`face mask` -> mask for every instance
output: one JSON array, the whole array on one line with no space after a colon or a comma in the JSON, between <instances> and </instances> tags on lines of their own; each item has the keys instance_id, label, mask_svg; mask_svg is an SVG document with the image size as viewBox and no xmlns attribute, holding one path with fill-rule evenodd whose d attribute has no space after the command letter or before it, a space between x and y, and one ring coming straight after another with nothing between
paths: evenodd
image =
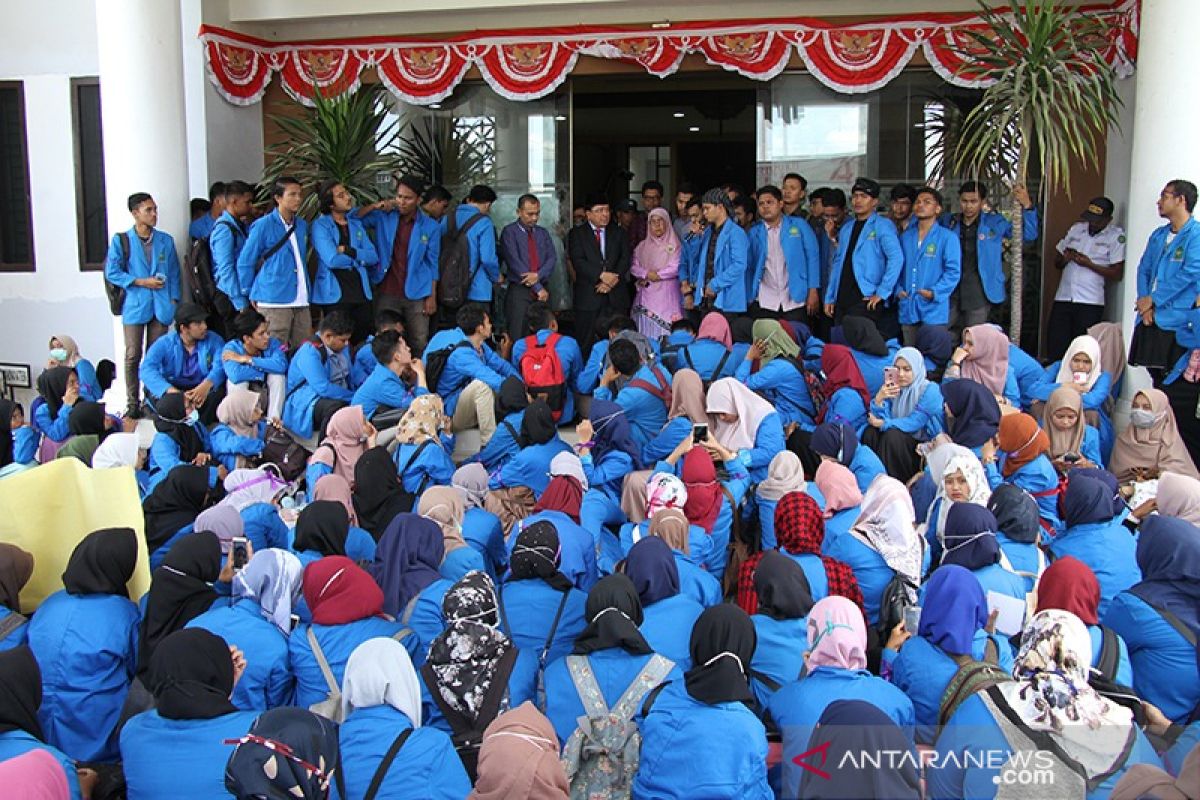
<instances>
[{"instance_id":1,"label":"face mask","mask_svg":"<svg viewBox=\"0 0 1200 800\"><path fill-rule=\"evenodd\" d=\"M1147 429L1153 427L1156 421L1156 415L1153 410L1141 409L1132 409L1130 416L1130 421L1133 426L1140 429Z\"/></svg>"},{"instance_id":2,"label":"face mask","mask_svg":"<svg viewBox=\"0 0 1200 800\"><path fill-rule=\"evenodd\" d=\"M68 357L68 351L64 348L52 348L49 352L51 359L61 362L65 362Z\"/></svg>"},{"instance_id":3,"label":"face mask","mask_svg":"<svg viewBox=\"0 0 1200 800\"><path fill-rule=\"evenodd\" d=\"M194 425L199 422L200 416L198 410L193 409L187 416L186 420L189 425Z\"/></svg>"}]
</instances>

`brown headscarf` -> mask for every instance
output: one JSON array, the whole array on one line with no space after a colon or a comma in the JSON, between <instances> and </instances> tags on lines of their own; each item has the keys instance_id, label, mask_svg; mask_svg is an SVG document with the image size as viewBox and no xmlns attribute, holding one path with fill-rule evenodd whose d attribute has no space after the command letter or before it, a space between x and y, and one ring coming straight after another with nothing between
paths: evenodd
<instances>
[{"instance_id":1,"label":"brown headscarf","mask_svg":"<svg viewBox=\"0 0 1200 800\"><path fill-rule=\"evenodd\" d=\"M353 495L351 487L348 481L340 475L328 474L318 479L314 488L313 501L329 500L341 503L346 509L349 515L350 524L354 527L358 525L357 517L353 502Z\"/></svg>"},{"instance_id":2,"label":"brown headscarf","mask_svg":"<svg viewBox=\"0 0 1200 800\"><path fill-rule=\"evenodd\" d=\"M1002 417L998 431L999 448L1006 454L1003 465L1002 474L1007 477L1049 450L1049 438L1033 417L1025 413L1014 413Z\"/></svg>"},{"instance_id":3,"label":"brown headscarf","mask_svg":"<svg viewBox=\"0 0 1200 800\"><path fill-rule=\"evenodd\" d=\"M361 406L353 405L341 409L334 413L327 424L325 439L315 451L310 459L310 463L320 463L332 466L332 474L340 476L353 485L355 465L368 447L363 434L365 419Z\"/></svg>"},{"instance_id":4,"label":"brown headscarf","mask_svg":"<svg viewBox=\"0 0 1200 800\"><path fill-rule=\"evenodd\" d=\"M259 438L257 424L254 420L254 414L259 404L259 394L245 389L231 387L228 393L218 406L217 411L218 421L226 425L238 436L255 439ZM236 468L248 468L253 465L245 456L239 455L236 459Z\"/></svg>"},{"instance_id":5,"label":"brown headscarf","mask_svg":"<svg viewBox=\"0 0 1200 800\"><path fill-rule=\"evenodd\" d=\"M1118 324L1111 322L1100 322L1087 329L1086 333L1094 338L1100 346L1100 359L1102 371L1109 374L1113 386L1117 385L1126 368L1126 349L1124 344L1122 327Z\"/></svg>"},{"instance_id":6,"label":"brown headscarf","mask_svg":"<svg viewBox=\"0 0 1200 800\"><path fill-rule=\"evenodd\" d=\"M527 700L518 707L498 716L485 730L478 760L478 778L467 800L568 800L570 788L559 758L558 742L552 723Z\"/></svg>"},{"instance_id":7,"label":"brown headscarf","mask_svg":"<svg viewBox=\"0 0 1200 800\"><path fill-rule=\"evenodd\" d=\"M1197 800L1200 796L1200 746L1192 748L1184 760L1177 778L1173 778L1165 771L1157 766L1149 764L1136 764L1128 768L1114 787L1109 800L1140 800L1140 798L1154 798L1154 800Z\"/></svg>"},{"instance_id":8,"label":"brown headscarf","mask_svg":"<svg viewBox=\"0 0 1200 800\"><path fill-rule=\"evenodd\" d=\"M435 486L426 490L419 500L418 511L420 515L437 523L442 530L445 553L466 546L462 531L462 525L466 509L464 500L460 492L452 486Z\"/></svg>"},{"instance_id":9,"label":"brown headscarf","mask_svg":"<svg viewBox=\"0 0 1200 800\"><path fill-rule=\"evenodd\" d=\"M1087 426L1083 411L1081 394L1076 390L1068 386L1061 386L1052 392L1043 410L1043 427L1049 439L1049 455L1052 460L1068 453L1080 454ZM1059 429L1053 419L1055 412L1068 407L1077 413L1077 422L1072 428L1064 430Z\"/></svg>"},{"instance_id":10,"label":"brown headscarf","mask_svg":"<svg viewBox=\"0 0 1200 800\"><path fill-rule=\"evenodd\" d=\"M20 614L19 595L21 590L31 578L34 568L34 560L32 555L18 546L6 543L0 543L0 604Z\"/></svg>"},{"instance_id":11,"label":"brown headscarf","mask_svg":"<svg viewBox=\"0 0 1200 800\"><path fill-rule=\"evenodd\" d=\"M630 522L636 524L646 520L648 481L653 472L649 470L639 470L627 474L623 480L620 508Z\"/></svg>"},{"instance_id":12,"label":"brown headscarf","mask_svg":"<svg viewBox=\"0 0 1200 800\"><path fill-rule=\"evenodd\" d=\"M529 487L521 486L515 486L488 491L484 499L484 509L500 518L504 535L507 540L517 522L531 515L538 499Z\"/></svg>"},{"instance_id":13,"label":"brown headscarf","mask_svg":"<svg viewBox=\"0 0 1200 800\"><path fill-rule=\"evenodd\" d=\"M398 425L397 440L402 444L419 444L425 441L437 442L443 425L444 408L441 398L435 394L416 396Z\"/></svg>"},{"instance_id":14,"label":"brown headscarf","mask_svg":"<svg viewBox=\"0 0 1200 800\"><path fill-rule=\"evenodd\" d=\"M1003 394L1008 372L1009 362L1008 337L998 328L989 324L983 324L967 328L963 335L970 333L972 341L971 354L963 360L961 367L961 377L975 381L983 385L995 395L999 396Z\"/></svg>"},{"instance_id":15,"label":"brown headscarf","mask_svg":"<svg viewBox=\"0 0 1200 800\"><path fill-rule=\"evenodd\" d=\"M1135 479L1135 470L1152 470L1157 473L1172 472L1196 478L1200 477L1188 451L1177 430L1176 421L1166 394L1159 389L1147 388L1136 393L1146 397L1156 418L1154 426L1147 429L1141 429L1129 424L1116 438L1109 466L1110 471L1115 474L1122 484Z\"/></svg>"},{"instance_id":16,"label":"brown headscarf","mask_svg":"<svg viewBox=\"0 0 1200 800\"><path fill-rule=\"evenodd\" d=\"M698 373L691 369L684 368L675 373L672 382L672 400L668 412L668 420L681 416L686 416L695 424L711 424L706 408L706 398L702 380Z\"/></svg>"},{"instance_id":17,"label":"brown headscarf","mask_svg":"<svg viewBox=\"0 0 1200 800\"><path fill-rule=\"evenodd\" d=\"M683 511L673 508L666 508L658 511L650 522L648 531L650 535L662 538L671 548L686 555L690 553L689 538L689 532L690 524Z\"/></svg>"}]
</instances>

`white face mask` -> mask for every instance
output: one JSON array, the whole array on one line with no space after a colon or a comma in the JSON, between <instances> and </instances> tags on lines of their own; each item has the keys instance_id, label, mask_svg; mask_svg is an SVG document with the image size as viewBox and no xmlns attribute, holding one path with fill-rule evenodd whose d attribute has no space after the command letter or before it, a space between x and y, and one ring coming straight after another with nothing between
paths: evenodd
<instances>
[{"instance_id":1,"label":"white face mask","mask_svg":"<svg viewBox=\"0 0 1200 800\"><path fill-rule=\"evenodd\" d=\"M1154 426L1157 416L1153 410L1145 409L1132 409L1130 416L1130 423L1135 427L1141 429L1148 429Z\"/></svg>"},{"instance_id":2,"label":"white face mask","mask_svg":"<svg viewBox=\"0 0 1200 800\"><path fill-rule=\"evenodd\" d=\"M60 347L50 349L49 354L51 359L60 362L65 362L68 357L68 351L64 348Z\"/></svg>"}]
</instances>

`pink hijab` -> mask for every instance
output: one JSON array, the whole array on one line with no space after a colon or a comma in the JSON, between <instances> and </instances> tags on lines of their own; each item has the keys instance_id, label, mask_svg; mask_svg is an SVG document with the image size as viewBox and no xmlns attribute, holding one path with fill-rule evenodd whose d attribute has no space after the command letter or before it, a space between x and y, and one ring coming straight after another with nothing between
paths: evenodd
<instances>
[{"instance_id":1,"label":"pink hijab","mask_svg":"<svg viewBox=\"0 0 1200 800\"><path fill-rule=\"evenodd\" d=\"M709 312L701 321L697 334L697 339L709 339L722 343L727 350L732 348L732 338L729 323L723 314L719 312Z\"/></svg>"},{"instance_id":2,"label":"pink hijab","mask_svg":"<svg viewBox=\"0 0 1200 800\"><path fill-rule=\"evenodd\" d=\"M8 787L5 791L6 796L21 798L28 800L66 800L71 796L65 771L56 758L44 749L33 749L13 758L0 762L0 785Z\"/></svg>"},{"instance_id":3,"label":"pink hijab","mask_svg":"<svg viewBox=\"0 0 1200 800\"><path fill-rule=\"evenodd\" d=\"M647 220L647 238L637 245L636 257L644 272L665 273L674 261L677 266L681 255L681 244L672 224L669 213L664 208L655 208L649 212ZM648 223L657 216L661 218L665 225L666 233L655 238Z\"/></svg>"},{"instance_id":4,"label":"pink hijab","mask_svg":"<svg viewBox=\"0 0 1200 800\"><path fill-rule=\"evenodd\" d=\"M328 474L318 479L314 488L313 501L325 500L339 502L345 507L349 515L350 525L358 526L351 487L345 478L337 474Z\"/></svg>"},{"instance_id":5,"label":"pink hijab","mask_svg":"<svg viewBox=\"0 0 1200 800\"><path fill-rule=\"evenodd\" d=\"M823 460L815 473L815 482L825 501L824 517L829 520L836 512L857 507L862 504L863 497L853 473L846 467L836 462Z\"/></svg>"},{"instance_id":6,"label":"pink hijab","mask_svg":"<svg viewBox=\"0 0 1200 800\"><path fill-rule=\"evenodd\" d=\"M810 669L821 667L831 667L850 670L862 670L866 668L867 635L862 610L852 601L839 595L830 595L817 602L811 609L807 618L807 633L809 646L807 663Z\"/></svg>"},{"instance_id":7,"label":"pink hijab","mask_svg":"<svg viewBox=\"0 0 1200 800\"><path fill-rule=\"evenodd\" d=\"M1008 373L1009 361L1009 338L999 328L989 324L968 327L964 333L969 332L972 338L972 352L961 364L961 377L975 381L983 385L995 395L1003 395Z\"/></svg>"},{"instance_id":8,"label":"pink hijab","mask_svg":"<svg viewBox=\"0 0 1200 800\"><path fill-rule=\"evenodd\" d=\"M310 458L310 463L320 463L332 466L332 474L339 475L352 484L354 477L354 468L358 460L366 449L366 444L363 440L363 430L365 419L361 406L353 405L339 410L330 418L325 439Z\"/></svg>"}]
</instances>

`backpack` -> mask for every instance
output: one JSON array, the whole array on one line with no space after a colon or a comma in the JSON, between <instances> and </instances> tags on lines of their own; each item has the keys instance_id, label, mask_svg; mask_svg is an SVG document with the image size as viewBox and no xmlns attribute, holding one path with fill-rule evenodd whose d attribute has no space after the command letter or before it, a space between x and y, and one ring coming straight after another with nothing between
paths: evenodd
<instances>
[{"instance_id":1,"label":"backpack","mask_svg":"<svg viewBox=\"0 0 1200 800\"><path fill-rule=\"evenodd\" d=\"M224 319L232 318L236 312L230 300L217 287L211 249L208 238L201 238L193 242L185 258L184 267L188 275L192 301L210 313ZM229 220L219 220L216 224L228 227L235 237L242 234Z\"/></svg>"},{"instance_id":2,"label":"backpack","mask_svg":"<svg viewBox=\"0 0 1200 800\"><path fill-rule=\"evenodd\" d=\"M559 333L555 332L550 334L544 344L539 344L536 335L525 337L526 350L519 362L519 371L530 395L534 400L541 399L551 408L553 418L556 423L560 421L563 411L566 393L566 382L561 361L556 349L557 342L562 338Z\"/></svg>"},{"instance_id":3,"label":"backpack","mask_svg":"<svg viewBox=\"0 0 1200 800\"><path fill-rule=\"evenodd\" d=\"M1101 647L1096 663L1089 673L1088 683L1099 694L1109 700L1130 709L1139 725L1144 725L1144 710L1139 697L1133 689L1118 682L1117 677L1120 664L1120 649L1118 635L1110 628L1101 625Z\"/></svg>"},{"instance_id":4,"label":"backpack","mask_svg":"<svg viewBox=\"0 0 1200 800\"><path fill-rule=\"evenodd\" d=\"M104 283L106 293L112 315L121 317L123 309L127 294L126 288L110 282L106 276ZM128 273L131 250L131 244L128 232L118 234L119 245L122 252L122 267Z\"/></svg>"},{"instance_id":5,"label":"backpack","mask_svg":"<svg viewBox=\"0 0 1200 800\"><path fill-rule=\"evenodd\" d=\"M430 391L446 396L462 387L451 387L444 392L438 392L439 382L451 354L455 349L472 346L469 340L463 339L454 344L429 353L425 360L426 383Z\"/></svg>"},{"instance_id":6,"label":"backpack","mask_svg":"<svg viewBox=\"0 0 1200 800\"><path fill-rule=\"evenodd\" d=\"M893 628L903 620L904 609L912 605L911 598L916 591L918 587L899 573L894 572L892 577L884 589L881 598L877 629L881 638L885 641L890 634Z\"/></svg>"},{"instance_id":7,"label":"backpack","mask_svg":"<svg viewBox=\"0 0 1200 800\"><path fill-rule=\"evenodd\" d=\"M652 384L642 378L633 378L626 384L626 388L635 388L643 390L656 397L663 402L664 406L669 410L672 402L672 387L669 379L665 377L659 367L648 363L648 367L654 376L657 384Z\"/></svg>"},{"instance_id":8,"label":"backpack","mask_svg":"<svg viewBox=\"0 0 1200 800\"><path fill-rule=\"evenodd\" d=\"M306 449L292 438L288 433L270 428L262 451L256 460L259 467L270 464L276 467L280 476L289 483L297 481L305 472L310 454Z\"/></svg>"},{"instance_id":9,"label":"backpack","mask_svg":"<svg viewBox=\"0 0 1200 800\"><path fill-rule=\"evenodd\" d=\"M804 380L814 409L813 420L822 419L828 400L823 389L820 373L808 370L799 358L785 356L783 359L794 367Z\"/></svg>"},{"instance_id":10,"label":"backpack","mask_svg":"<svg viewBox=\"0 0 1200 800\"><path fill-rule=\"evenodd\" d=\"M989 637L985 646L984 660L978 661L967 655L954 657L958 669L943 692L939 704L938 725L944 726L963 702L978 692L1011 680L1011 676L998 666L998 652L995 642Z\"/></svg>"},{"instance_id":11,"label":"backpack","mask_svg":"<svg viewBox=\"0 0 1200 800\"><path fill-rule=\"evenodd\" d=\"M0 621L0 640L1 642L28 622L28 618L16 612L12 612Z\"/></svg>"},{"instance_id":12,"label":"backpack","mask_svg":"<svg viewBox=\"0 0 1200 800\"><path fill-rule=\"evenodd\" d=\"M569 783L571 800L596 800L606 798L629 798L640 761L641 734L633 718L646 696L662 682L674 665L672 661L654 653L611 709L608 708L587 657L570 655L565 660L570 676L586 712L564 746L562 762Z\"/></svg>"},{"instance_id":13,"label":"backpack","mask_svg":"<svg viewBox=\"0 0 1200 800\"><path fill-rule=\"evenodd\" d=\"M471 270L469 242L466 235L471 228L486 216L481 212L474 214L460 229L457 225L457 212L450 214L446 231L443 235L439 257L439 269L438 292L440 304L450 309L457 309L464 304L478 269Z\"/></svg>"}]
</instances>

